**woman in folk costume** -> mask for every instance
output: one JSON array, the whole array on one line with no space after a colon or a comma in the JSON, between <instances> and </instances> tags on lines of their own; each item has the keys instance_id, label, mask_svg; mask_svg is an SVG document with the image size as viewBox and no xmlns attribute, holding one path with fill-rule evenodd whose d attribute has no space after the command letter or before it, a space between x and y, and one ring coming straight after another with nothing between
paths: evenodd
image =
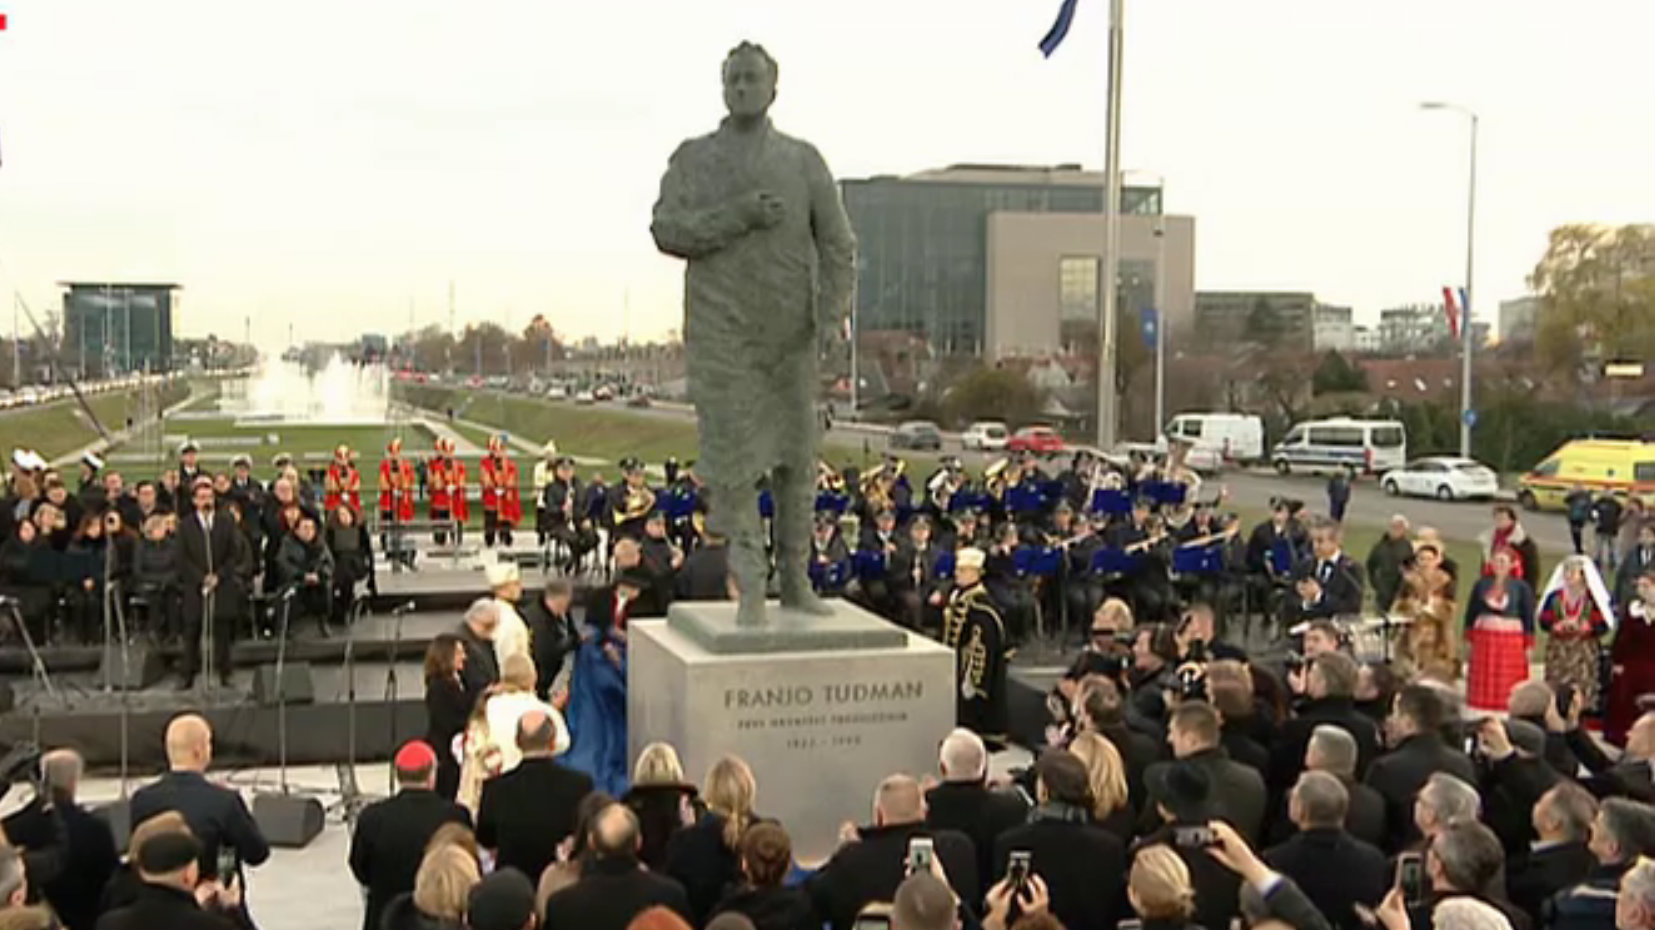
<instances>
[{"instance_id":1,"label":"woman in folk costume","mask_svg":"<svg viewBox=\"0 0 1655 930\"><path fill-rule=\"evenodd\" d=\"M1529 678L1529 653L1534 637L1535 596L1532 588L1516 574L1519 563L1518 556L1507 547L1494 551L1488 562L1491 574L1478 580L1471 593L1465 613L1465 634L1470 646L1466 703L1474 709L1497 712L1506 710L1512 688Z\"/></svg>"},{"instance_id":2,"label":"woman in folk costume","mask_svg":"<svg viewBox=\"0 0 1655 930\"><path fill-rule=\"evenodd\" d=\"M1413 557L1404 569L1401 590L1390 612L1406 620L1398 651L1401 659L1416 671L1448 682L1459 679L1460 652L1453 628L1454 596L1454 578L1444 567L1442 553L1438 544L1416 539Z\"/></svg>"},{"instance_id":3,"label":"woman in folk costume","mask_svg":"<svg viewBox=\"0 0 1655 930\"><path fill-rule=\"evenodd\" d=\"M1640 695L1655 693L1655 570L1639 575L1635 582L1635 597L1623 606L1623 617L1616 630L1610 654L1612 676L1604 719L1604 738L1617 745L1624 745L1628 730L1643 711L1637 706Z\"/></svg>"},{"instance_id":4,"label":"woman in folk costume","mask_svg":"<svg viewBox=\"0 0 1655 930\"><path fill-rule=\"evenodd\" d=\"M520 521L522 514L517 465L507 453L505 435L497 434L489 438L488 454L481 462L481 479L485 545L493 546L497 538L502 545L510 546L512 542L511 530Z\"/></svg>"},{"instance_id":5,"label":"woman in folk costume","mask_svg":"<svg viewBox=\"0 0 1655 930\"><path fill-rule=\"evenodd\" d=\"M1518 520L1516 509L1507 504L1496 504L1493 509L1493 528L1491 533L1482 535L1478 538L1483 545L1483 564L1481 574L1485 577L1492 575L1492 556L1501 549L1509 549L1515 557L1512 576L1528 583L1532 587L1539 583L1540 559L1538 548Z\"/></svg>"},{"instance_id":6,"label":"woman in folk costume","mask_svg":"<svg viewBox=\"0 0 1655 930\"><path fill-rule=\"evenodd\" d=\"M1554 571L1540 599L1537 625L1549 635L1544 654L1545 679L1555 692L1568 685L1582 696L1583 706L1591 714L1599 707L1600 677L1599 647L1601 638L1614 626L1609 595L1595 565L1583 556L1572 556L1562 561Z\"/></svg>"},{"instance_id":7,"label":"woman in folk costume","mask_svg":"<svg viewBox=\"0 0 1655 930\"><path fill-rule=\"evenodd\" d=\"M394 437L387 445L387 456L380 462L378 506L381 522L386 524L411 521L414 516L414 500L415 474L412 461L402 456L402 438Z\"/></svg>"}]
</instances>

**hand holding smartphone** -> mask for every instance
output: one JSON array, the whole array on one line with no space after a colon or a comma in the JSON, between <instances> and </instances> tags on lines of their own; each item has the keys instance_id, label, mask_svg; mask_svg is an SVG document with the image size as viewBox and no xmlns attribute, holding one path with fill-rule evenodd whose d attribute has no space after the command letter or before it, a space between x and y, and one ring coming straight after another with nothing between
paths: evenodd
<instances>
[{"instance_id":1,"label":"hand holding smartphone","mask_svg":"<svg viewBox=\"0 0 1655 930\"><path fill-rule=\"evenodd\" d=\"M909 841L906 874L913 875L931 871L932 863L935 854L933 840L929 837L914 837Z\"/></svg>"},{"instance_id":2,"label":"hand holding smartphone","mask_svg":"<svg viewBox=\"0 0 1655 930\"><path fill-rule=\"evenodd\" d=\"M1418 853L1403 853L1398 856L1396 885L1402 894L1404 902L1407 906L1412 907L1423 903L1425 899L1425 881L1423 857Z\"/></svg>"}]
</instances>

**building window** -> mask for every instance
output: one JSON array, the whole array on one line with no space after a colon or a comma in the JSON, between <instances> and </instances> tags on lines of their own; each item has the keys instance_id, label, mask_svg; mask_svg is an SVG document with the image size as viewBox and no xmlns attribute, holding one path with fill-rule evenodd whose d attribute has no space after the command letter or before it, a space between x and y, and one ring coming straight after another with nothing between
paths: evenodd
<instances>
[{"instance_id":1,"label":"building window","mask_svg":"<svg viewBox=\"0 0 1655 930\"><path fill-rule=\"evenodd\" d=\"M1091 256L1066 256L1059 259L1059 283L1060 321L1095 321L1098 313L1099 289L1099 259Z\"/></svg>"}]
</instances>

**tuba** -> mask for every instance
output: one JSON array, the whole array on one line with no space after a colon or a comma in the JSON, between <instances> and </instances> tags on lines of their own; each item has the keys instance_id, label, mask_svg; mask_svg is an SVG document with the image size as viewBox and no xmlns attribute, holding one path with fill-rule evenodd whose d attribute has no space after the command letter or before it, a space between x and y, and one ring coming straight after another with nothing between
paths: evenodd
<instances>
[{"instance_id":1,"label":"tuba","mask_svg":"<svg viewBox=\"0 0 1655 930\"><path fill-rule=\"evenodd\" d=\"M655 493L645 486L637 488L627 488L620 505L615 512L616 525L645 518L655 507Z\"/></svg>"},{"instance_id":2,"label":"tuba","mask_svg":"<svg viewBox=\"0 0 1655 930\"><path fill-rule=\"evenodd\" d=\"M887 481L894 481L884 463L865 472L861 477L859 485L859 492L871 512L876 513L894 509L895 502Z\"/></svg>"}]
</instances>

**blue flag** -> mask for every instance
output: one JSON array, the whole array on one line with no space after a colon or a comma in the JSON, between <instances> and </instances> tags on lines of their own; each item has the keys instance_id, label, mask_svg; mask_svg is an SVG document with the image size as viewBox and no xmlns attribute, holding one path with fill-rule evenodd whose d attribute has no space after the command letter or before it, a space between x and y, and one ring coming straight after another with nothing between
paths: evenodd
<instances>
[{"instance_id":1,"label":"blue flag","mask_svg":"<svg viewBox=\"0 0 1655 930\"><path fill-rule=\"evenodd\" d=\"M1045 57L1050 57L1067 36L1073 21L1078 0L1062 0L1056 19L1046 35L1040 40L1039 47Z\"/></svg>"},{"instance_id":2,"label":"blue flag","mask_svg":"<svg viewBox=\"0 0 1655 930\"><path fill-rule=\"evenodd\" d=\"M1159 322L1157 309L1148 305L1141 309L1140 316L1142 334L1146 347L1153 351L1157 342Z\"/></svg>"}]
</instances>

